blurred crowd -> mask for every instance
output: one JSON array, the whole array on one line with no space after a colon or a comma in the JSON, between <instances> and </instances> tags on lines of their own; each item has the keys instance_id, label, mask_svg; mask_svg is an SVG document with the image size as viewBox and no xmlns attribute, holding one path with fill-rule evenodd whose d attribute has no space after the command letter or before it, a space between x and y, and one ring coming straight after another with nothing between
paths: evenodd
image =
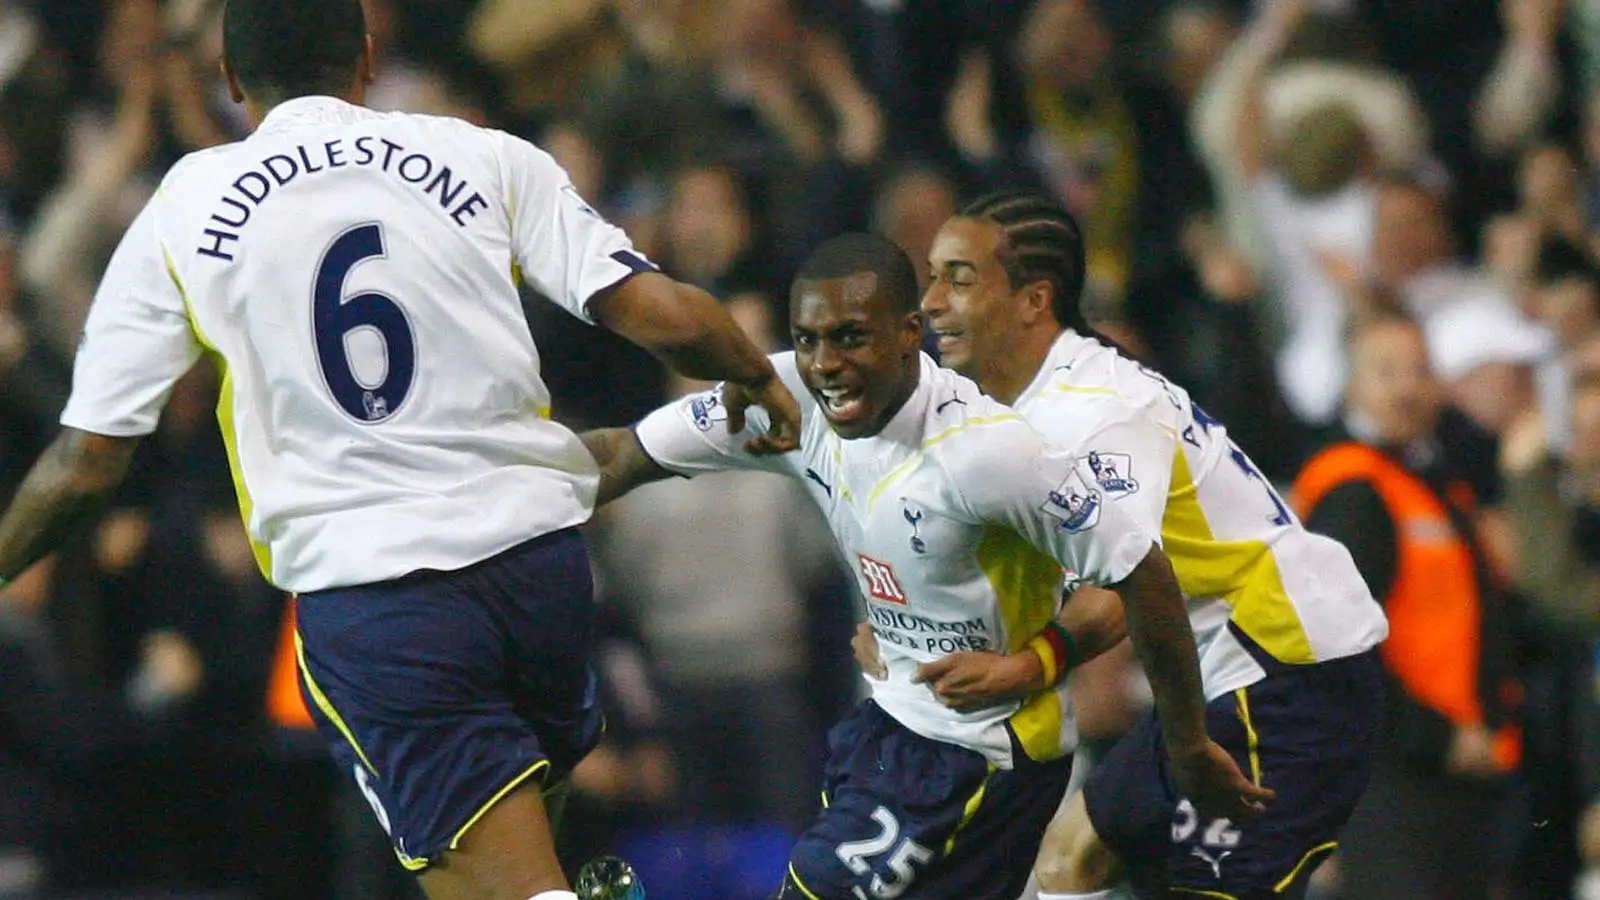
<instances>
[{"instance_id":1,"label":"blurred crowd","mask_svg":"<svg viewBox=\"0 0 1600 900\"><path fill-rule=\"evenodd\" d=\"M458 116L529 138L556 156L581 192L666 270L723 298L759 343L783 348L787 280L813 245L845 229L874 229L902 244L922 271L936 229L966 199L990 187L1031 186L1077 214L1088 238L1088 312L1101 333L1187 387L1275 482L1292 486L1308 523L1344 539L1420 667L1393 654L1389 736L1373 790L1317 888L1327 897L1600 898L1600 219L1600 0L366 0L379 67L368 100L376 108ZM300 723L270 704L286 604L256 573L212 415L218 378L203 365L182 382L126 488L85 538L9 587L0 610L0 897L413 897L361 803ZM741 860L777 858L813 808L824 727L856 698L850 582L804 497L777 479L732 474L653 486L599 513L591 528L605 625L600 656L611 725L604 745L578 772L563 850L569 863L619 847L660 872L651 897L766 897L776 869L741 876ZM183 154L243 137L247 125L219 77L221 0L0 0L0 497L7 497L56 426L83 320L110 250L166 169ZM576 427L624 423L695 385L672 380L649 356L527 297L558 417ZM1083 671L1085 732L1110 741L1146 697L1125 652ZM1326 447L1378 450L1367 474L1301 470ZM1462 564L1448 585L1429 563L1436 551Z\"/></svg>"}]
</instances>

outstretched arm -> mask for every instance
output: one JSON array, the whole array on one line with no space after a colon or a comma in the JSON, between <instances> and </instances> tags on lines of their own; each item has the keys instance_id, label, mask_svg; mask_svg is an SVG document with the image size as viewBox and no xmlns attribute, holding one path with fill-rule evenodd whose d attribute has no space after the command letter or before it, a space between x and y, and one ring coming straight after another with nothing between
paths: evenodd
<instances>
[{"instance_id":1,"label":"outstretched arm","mask_svg":"<svg viewBox=\"0 0 1600 900\"><path fill-rule=\"evenodd\" d=\"M735 432L742 429L745 410L758 405L768 412L771 424L765 434L751 440L746 447L752 453L784 453L798 446L800 411L796 400L776 373L767 356L750 341L719 301L704 290L648 271L628 279L589 301L593 313L604 326L652 353L682 375L699 380L727 382L724 397L729 413L729 428Z\"/></svg>"},{"instance_id":2,"label":"outstretched arm","mask_svg":"<svg viewBox=\"0 0 1600 900\"><path fill-rule=\"evenodd\" d=\"M64 537L91 517L122 480L140 439L109 437L67 427L34 464L11 505L0 518L0 584L14 578L55 549Z\"/></svg>"},{"instance_id":3,"label":"outstretched arm","mask_svg":"<svg viewBox=\"0 0 1600 900\"><path fill-rule=\"evenodd\" d=\"M579 436L595 458L600 470L601 478L596 506L603 505L641 485L666 478L674 474L658 464L644 449L635 431L630 428L610 428L587 431Z\"/></svg>"}]
</instances>

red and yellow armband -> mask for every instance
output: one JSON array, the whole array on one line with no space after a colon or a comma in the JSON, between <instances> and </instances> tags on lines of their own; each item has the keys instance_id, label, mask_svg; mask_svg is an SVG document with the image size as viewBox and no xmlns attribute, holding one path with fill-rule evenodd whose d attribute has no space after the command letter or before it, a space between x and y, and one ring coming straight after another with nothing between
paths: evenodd
<instances>
[{"instance_id":1,"label":"red and yellow armband","mask_svg":"<svg viewBox=\"0 0 1600 900\"><path fill-rule=\"evenodd\" d=\"M1077 662L1075 645L1069 631L1053 619L1040 632L1030 639L1026 646L1037 654L1042 662L1046 684L1053 687L1060 682L1073 665Z\"/></svg>"}]
</instances>

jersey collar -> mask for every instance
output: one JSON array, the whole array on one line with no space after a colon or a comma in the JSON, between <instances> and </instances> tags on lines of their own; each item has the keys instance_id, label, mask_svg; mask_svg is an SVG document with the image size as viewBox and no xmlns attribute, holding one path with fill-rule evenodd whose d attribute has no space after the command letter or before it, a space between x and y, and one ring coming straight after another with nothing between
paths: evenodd
<instances>
[{"instance_id":1,"label":"jersey collar","mask_svg":"<svg viewBox=\"0 0 1600 900\"><path fill-rule=\"evenodd\" d=\"M1070 328L1065 328L1054 342L1043 363L1028 386L1020 393L1012 404L1013 408L1019 408L1043 392L1051 382L1055 372L1063 366L1069 366L1087 344L1098 346L1099 342L1079 334Z\"/></svg>"},{"instance_id":2,"label":"jersey collar","mask_svg":"<svg viewBox=\"0 0 1600 900\"><path fill-rule=\"evenodd\" d=\"M917 447L921 445L929 400L941 371L936 363L925 353L921 353L919 380L917 388L876 437L889 442Z\"/></svg>"},{"instance_id":3,"label":"jersey collar","mask_svg":"<svg viewBox=\"0 0 1600 900\"><path fill-rule=\"evenodd\" d=\"M270 132L301 126L352 122L375 115L371 110L331 96L311 95L290 99L275 106L265 117L256 133Z\"/></svg>"}]
</instances>

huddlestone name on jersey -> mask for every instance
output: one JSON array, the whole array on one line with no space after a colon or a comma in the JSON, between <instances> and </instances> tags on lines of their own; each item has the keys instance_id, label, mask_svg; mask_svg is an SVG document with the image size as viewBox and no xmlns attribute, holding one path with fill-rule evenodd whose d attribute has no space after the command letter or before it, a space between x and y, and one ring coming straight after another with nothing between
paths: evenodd
<instances>
[{"instance_id":1,"label":"huddlestone name on jersey","mask_svg":"<svg viewBox=\"0 0 1600 900\"><path fill-rule=\"evenodd\" d=\"M234 179L210 219L217 227L206 227L196 253L229 262L235 259L229 248L239 241L255 210L264 204L276 191L301 178L348 167L378 168L436 199L442 211L461 227L466 227L479 211L488 207L488 201L447 165L439 164L431 157L384 138L363 135L351 141L337 139L318 144L297 146L292 152L268 156L255 167Z\"/></svg>"}]
</instances>

